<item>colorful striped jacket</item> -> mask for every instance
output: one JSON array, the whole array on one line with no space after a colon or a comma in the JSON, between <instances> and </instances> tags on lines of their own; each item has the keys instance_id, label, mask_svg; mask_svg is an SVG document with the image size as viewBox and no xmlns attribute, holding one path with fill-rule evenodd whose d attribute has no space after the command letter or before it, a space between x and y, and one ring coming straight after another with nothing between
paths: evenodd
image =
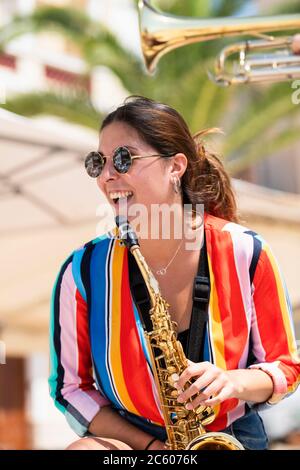
<instances>
[{"instance_id":1,"label":"colorful striped jacket","mask_svg":"<svg viewBox=\"0 0 300 470\"><path fill-rule=\"evenodd\" d=\"M53 290L50 329L50 391L56 405L65 415L69 423L79 436L87 435L88 426L101 407L110 404L118 409L125 409L154 423L163 425L163 420L137 309L131 296L128 272L128 251L117 239L104 236L91 241L73 252L61 268ZM291 310L287 292L278 267L270 248L258 235L237 224L206 215L205 227L211 286L209 309L209 320L206 329L204 359L224 369L233 369L250 367L261 368L271 375L274 385L274 392L268 403L273 404L296 389L300 375L300 363L296 350ZM228 399L216 408L216 420L206 428L211 431L222 430L245 413L245 402L235 399ZM252 364L248 364L249 352L253 358Z\"/></svg>"}]
</instances>

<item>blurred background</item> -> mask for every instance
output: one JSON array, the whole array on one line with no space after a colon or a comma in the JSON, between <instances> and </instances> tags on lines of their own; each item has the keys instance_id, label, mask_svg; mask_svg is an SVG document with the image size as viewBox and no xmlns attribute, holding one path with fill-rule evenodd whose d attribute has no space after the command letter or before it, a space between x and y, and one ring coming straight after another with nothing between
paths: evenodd
<instances>
[{"instance_id":1,"label":"blurred background","mask_svg":"<svg viewBox=\"0 0 300 470\"><path fill-rule=\"evenodd\" d=\"M103 201L95 185L83 172L83 157L97 146L98 129L104 115L122 102L128 94L140 94L168 103L182 113L193 132L212 126L221 128L225 133L210 139L209 144L218 150L233 178L242 223L257 231L270 243L283 271L291 297L297 336L300 340L300 296L298 267L300 263L300 105L292 100L293 90L291 82L219 88L207 78L207 71L211 70L216 56L227 40L216 40L183 47L165 56L160 62L156 74L152 77L146 74L141 52L136 0L0 0L0 290L0 449L62 449L77 437L70 429L48 396L48 324L51 290L61 264L72 251L100 233L102 221L99 206ZM250 1L162 0L152 3L163 11L185 16L208 17L257 15L300 12L299 1L263 0ZM297 392L274 408L262 414L273 448L300 448L300 396Z\"/></svg>"}]
</instances>

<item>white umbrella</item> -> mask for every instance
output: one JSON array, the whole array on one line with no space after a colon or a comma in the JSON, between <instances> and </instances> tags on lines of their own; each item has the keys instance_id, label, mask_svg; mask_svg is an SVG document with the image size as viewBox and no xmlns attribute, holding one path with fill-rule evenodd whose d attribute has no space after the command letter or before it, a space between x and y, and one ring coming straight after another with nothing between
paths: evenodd
<instances>
[{"instance_id":1,"label":"white umbrella","mask_svg":"<svg viewBox=\"0 0 300 470\"><path fill-rule=\"evenodd\" d=\"M8 354L17 354L37 350L44 350L47 343L47 335L49 311L49 299L56 275L64 259L77 247L96 236L97 223L96 208L103 200L95 182L86 175L83 163L84 156L89 151L97 148L97 133L47 118L40 122L17 116L0 108L0 251L1 261L0 282L1 286L0 307L0 339L5 341Z\"/></svg>"}]
</instances>

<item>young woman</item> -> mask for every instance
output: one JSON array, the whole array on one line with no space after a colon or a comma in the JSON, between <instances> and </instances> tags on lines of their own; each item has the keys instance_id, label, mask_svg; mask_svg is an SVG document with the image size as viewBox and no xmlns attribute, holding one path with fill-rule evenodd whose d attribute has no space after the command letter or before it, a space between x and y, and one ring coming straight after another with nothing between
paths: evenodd
<instances>
[{"instance_id":1,"label":"young woman","mask_svg":"<svg viewBox=\"0 0 300 470\"><path fill-rule=\"evenodd\" d=\"M197 204L204 204L204 231L196 225L192 228L205 236L210 284L208 319L205 326L203 354L198 362L191 362L178 379L178 402L194 408L201 404L214 407L216 418L205 430L222 431L234 435L246 449L267 449L267 439L262 422L257 412L260 406L272 405L295 390L299 381L300 363L296 350L289 300L278 266L267 243L257 234L238 224L236 205L229 178L218 158L206 150L200 136L194 141L183 118L171 107L143 97L130 97L124 104L107 116L101 127L98 151L90 153L85 161L89 176L97 178L97 185L118 215L126 204L127 213L137 205L144 210L144 235L139 239L141 252L158 281L163 298L170 304L170 314L178 326L178 337L186 352L193 304L193 288L203 237L199 237L193 249L188 249L189 235L184 231L179 239L173 224L166 238L160 229L156 237L151 236L151 227L157 223L152 212L153 205L174 207L174 217L181 227L185 227L184 212L186 203L197 209ZM127 249L115 238L104 235L75 250L62 266L54 288L51 323L51 374L49 380L52 398L81 439L70 445L68 449L165 449L166 433L151 370L148 363L142 328L131 292ZM195 381L193 385L184 389L188 379ZM134 224L132 213L128 220Z\"/></svg>"}]
</instances>

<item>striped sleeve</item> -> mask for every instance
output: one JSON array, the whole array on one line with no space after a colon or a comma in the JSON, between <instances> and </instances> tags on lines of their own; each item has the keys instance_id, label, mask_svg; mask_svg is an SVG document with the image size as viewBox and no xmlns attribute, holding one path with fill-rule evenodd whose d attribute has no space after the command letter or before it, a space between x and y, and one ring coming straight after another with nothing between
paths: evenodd
<instances>
[{"instance_id":1,"label":"striped sleeve","mask_svg":"<svg viewBox=\"0 0 300 470\"><path fill-rule=\"evenodd\" d=\"M49 380L50 394L59 410L63 413L72 429L80 436L88 435L88 428L90 423L102 406L109 403L94 386L88 326L87 304L76 286L72 272L73 253L63 265L58 275L53 289L51 305L50 330L50 371Z\"/></svg>"},{"instance_id":2,"label":"striped sleeve","mask_svg":"<svg viewBox=\"0 0 300 470\"><path fill-rule=\"evenodd\" d=\"M292 312L288 294L286 287L276 260L269 246L262 240L262 248L253 280L253 315L252 319L251 332L253 343L253 352L256 359L254 364L250 365L250 368L257 368L263 370L270 375L273 381L273 395L268 399L268 404L273 404L277 402L285 396L296 390L300 380L300 359L297 353L297 349L294 331Z\"/></svg>"}]
</instances>

